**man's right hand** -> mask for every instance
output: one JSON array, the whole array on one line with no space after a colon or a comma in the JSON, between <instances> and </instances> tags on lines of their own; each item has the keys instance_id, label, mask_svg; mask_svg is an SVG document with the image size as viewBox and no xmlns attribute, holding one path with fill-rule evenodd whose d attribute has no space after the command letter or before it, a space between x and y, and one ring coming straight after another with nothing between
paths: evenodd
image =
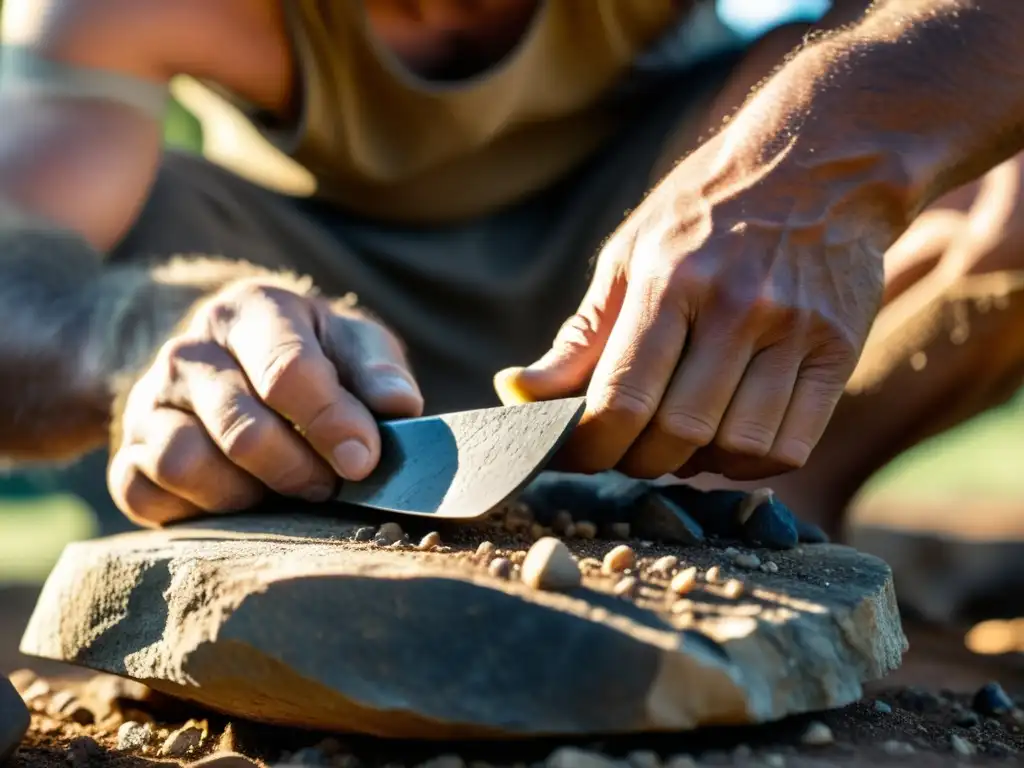
<instances>
[{"instance_id":1,"label":"man's right hand","mask_svg":"<svg viewBox=\"0 0 1024 768\"><path fill-rule=\"evenodd\" d=\"M221 290L198 308L183 331L166 342L150 367L130 388L120 420L120 445L114 445L107 478L112 496L122 511L141 524L158 525L206 513L239 510L255 504L268 491L315 501L329 500L341 479L360 480L371 472L379 460L380 439L374 416L409 417L420 415L424 403L397 338L380 323L338 302L303 295L268 282L245 281Z\"/></svg>"}]
</instances>

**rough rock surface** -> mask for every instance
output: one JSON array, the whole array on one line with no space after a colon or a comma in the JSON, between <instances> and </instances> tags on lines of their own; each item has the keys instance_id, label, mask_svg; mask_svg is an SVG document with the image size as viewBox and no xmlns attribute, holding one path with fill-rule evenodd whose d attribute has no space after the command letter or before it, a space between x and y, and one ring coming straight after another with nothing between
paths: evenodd
<instances>
[{"instance_id":1,"label":"rough rock surface","mask_svg":"<svg viewBox=\"0 0 1024 768\"><path fill-rule=\"evenodd\" d=\"M70 545L52 573L23 638L22 651L139 679L155 689L241 717L285 725L406 737L437 738L682 730L709 724L764 722L795 713L843 706L861 697L861 683L897 667L906 648L888 567L881 560L834 545L806 545L787 551L754 550L779 565L776 573L735 570L720 548L636 544L640 558L632 573L641 585L628 599L613 595L620 576L601 575L600 560L616 543L602 540L567 541L583 570L583 585L563 593L535 591L517 579L494 578L474 553L483 538L494 540L497 554L520 564L526 544L493 533L440 532L447 546L429 553L354 540L359 523L329 517L255 515L210 519L163 531L150 531ZM720 585L701 582L681 600L667 590L672 574L650 566L669 553L679 558L676 568L719 566L725 576L746 581L741 598L728 599Z\"/></svg>"}]
</instances>

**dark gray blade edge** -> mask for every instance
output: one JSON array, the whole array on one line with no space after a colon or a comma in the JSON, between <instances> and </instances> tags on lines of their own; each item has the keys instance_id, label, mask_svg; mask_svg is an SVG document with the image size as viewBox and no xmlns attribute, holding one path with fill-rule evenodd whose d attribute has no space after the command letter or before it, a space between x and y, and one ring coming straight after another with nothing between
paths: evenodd
<instances>
[{"instance_id":1,"label":"dark gray blade edge","mask_svg":"<svg viewBox=\"0 0 1024 768\"><path fill-rule=\"evenodd\" d=\"M365 481L344 484L336 501L394 512L434 517L471 519L481 516L523 488L544 468L581 418L586 400L581 397L453 413L437 416L383 422L380 426L382 441L382 458L377 468Z\"/></svg>"}]
</instances>

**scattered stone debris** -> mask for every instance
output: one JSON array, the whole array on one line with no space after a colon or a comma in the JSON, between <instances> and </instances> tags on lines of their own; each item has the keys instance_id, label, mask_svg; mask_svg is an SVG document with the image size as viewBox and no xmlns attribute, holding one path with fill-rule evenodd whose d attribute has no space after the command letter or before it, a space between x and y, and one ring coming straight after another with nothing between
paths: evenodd
<instances>
[{"instance_id":1,"label":"scattered stone debris","mask_svg":"<svg viewBox=\"0 0 1024 768\"><path fill-rule=\"evenodd\" d=\"M760 570L766 573L777 573L779 570L778 565L773 561L768 560L762 563L760 567Z\"/></svg>"},{"instance_id":2,"label":"scattered stone debris","mask_svg":"<svg viewBox=\"0 0 1024 768\"><path fill-rule=\"evenodd\" d=\"M801 743L808 746L825 746L833 744L835 740L832 730L825 724L819 721L812 721L807 727L801 737Z\"/></svg>"},{"instance_id":3,"label":"scattered stone debris","mask_svg":"<svg viewBox=\"0 0 1024 768\"><path fill-rule=\"evenodd\" d=\"M475 556L483 561L487 562L495 555L496 549L494 543L486 539L479 544L475 552Z\"/></svg>"},{"instance_id":4,"label":"scattered stone debris","mask_svg":"<svg viewBox=\"0 0 1024 768\"><path fill-rule=\"evenodd\" d=\"M881 745L881 749L887 754L891 756L907 756L915 754L916 750L910 743L903 741L893 739L884 741Z\"/></svg>"},{"instance_id":5,"label":"scattered stone debris","mask_svg":"<svg viewBox=\"0 0 1024 768\"><path fill-rule=\"evenodd\" d=\"M743 582L738 579L729 579L723 587L723 592L726 597L730 599L737 599L742 596L745 588Z\"/></svg>"},{"instance_id":6,"label":"scattered stone debris","mask_svg":"<svg viewBox=\"0 0 1024 768\"><path fill-rule=\"evenodd\" d=\"M1014 708L1013 702L999 683L995 682L990 682L978 690L972 701L972 706L975 711L984 716L998 716L1011 712Z\"/></svg>"},{"instance_id":7,"label":"scattered stone debris","mask_svg":"<svg viewBox=\"0 0 1024 768\"><path fill-rule=\"evenodd\" d=\"M25 703L15 686L4 675L0 674L0 764L4 763L9 756L16 750L28 728L30 721L30 715Z\"/></svg>"},{"instance_id":8,"label":"scattered stone debris","mask_svg":"<svg viewBox=\"0 0 1024 768\"><path fill-rule=\"evenodd\" d=\"M167 757L184 757L198 751L202 746L208 735L208 727L205 721L189 720L185 725L169 734L161 746L159 752L160 756Z\"/></svg>"},{"instance_id":9,"label":"scattered stone debris","mask_svg":"<svg viewBox=\"0 0 1024 768\"><path fill-rule=\"evenodd\" d=\"M613 759L599 753L572 747L562 747L557 749L549 755L545 763L546 768L622 768Z\"/></svg>"},{"instance_id":10,"label":"scattered stone debris","mask_svg":"<svg viewBox=\"0 0 1024 768\"><path fill-rule=\"evenodd\" d=\"M368 542L373 540L376 534L375 528L369 527L360 527L355 532L353 536L355 541L364 542Z\"/></svg>"},{"instance_id":11,"label":"scattered stone debris","mask_svg":"<svg viewBox=\"0 0 1024 768\"><path fill-rule=\"evenodd\" d=\"M954 753L961 756L968 757L976 754L977 750L973 743L955 733L950 736L950 745Z\"/></svg>"},{"instance_id":12,"label":"scattered stone debris","mask_svg":"<svg viewBox=\"0 0 1024 768\"><path fill-rule=\"evenodd\" d=\"M534 543L529 550L521 567L521 578L524 583L536 589L555 590L570 589L581 585L582 577L581 570L563 541L553 537L545 537Z\"/></svg>"},{"instance_id":13,"label":"scattered stone debris","mask_svg":"<svg viewBox=\"0 0 1024 768\"><path fill-rule=\"evenodd\" d=\"M751 570L758 569L761 565L761 560L756 554L752 553L739 552L732 557L733 564L738 567Z\"/></svg>"},{"instance_id":14,"label":"scattered stone debris","mask_svg":"<svg viewBox=\"0 0 1024 768\"><path fill-rule=\"evenodd\" d=\"M389 521L382 524L376 533L374 541L383 545L389 546L397 542L401 542L405 537L405 533L398 523Z\"/></svg>"},{"instance_id":15,"label":"scattered stone debris","mask_svg":"<svg viewBox=\"0 0 1024 768\"><path fill-rule=\"evenodd\" d=\"M602 572L609 575L622 572L633 568L636 564L636 555L634 551L630 546L623 544L615 547L608 552L603 559L602 568Z\"/></svg>"},{"instance_id":16,"label":"scattered stone debris","mask_svg":"<svg viewBox=\"0 0 1024 768\"><path fill-rule=\"evenodd\" d=\"M149 744L153 737L153 732L150 725L141 723L134 721L126 721L118 728L117 735L117 749L125 751L135 751L140 750Z\"/></svg>"},{"instance_id":17,"label":"scattered stone debris","mask_svg":"<svg viewBox=\"0 0 1024 768\"><path fill-rule=\"evenodd\" d=\"M670 583L670 591L677 595L684 595L688 593L695 587L697 580L697 567L690 567L681 571L675 575Z\"/></svg>"},{"instance_id":18,"label":"scattered stone debris","mask_svg":"<svg viewBox=\"0 0 1024 768\"><path fill-rule=\"evenodd\" d=\"M678 557L671 555L666 555L659 558L652 564L650 569L652 573L661 576L666 577L670 576L679 563Z\"/></svg>"},{"instance_id":19,"label":"scattered stone debris","mask_svg":"<svg viewBox=\"0 0 1024 768\"><path fill-rule=\"evenodd\" d=\"M432 531L425 534L420 541L417 548L421 551L430 551L435 549L443 543L440 534L436 531Z\"/></svg>"},{"instance_id":20,"label":"scattered stone debris","mask_svg":"<svg viewBox=\"0 0 1024 768\"><path fill-rule=\"evenodd\" d=\"M616 583L613 591L616 596L623 597L633 597L636 593L639 587L639 583L636 577L630 576L626 576Z\"/></svg>"},{"instance_id":21,"label":"scattered stone debris","mask_svg":"<svg viewBox=\"0 0 1024 768\"><path fill-rule=\"evenodd\" d=\"M507 558L501 557L497 557L490 562L488 566L488 571L493 577L504 579L509 579L513 572L514 567L512 561Z\"/></svg>"}]
</instances>

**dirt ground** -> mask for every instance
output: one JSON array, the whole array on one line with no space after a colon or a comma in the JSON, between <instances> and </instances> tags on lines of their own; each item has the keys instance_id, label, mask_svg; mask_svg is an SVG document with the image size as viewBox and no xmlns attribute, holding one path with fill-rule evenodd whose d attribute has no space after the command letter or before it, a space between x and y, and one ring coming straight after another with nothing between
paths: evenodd
<instances>
[{"instance_id":1,"label":"dirt ground","mask_svg":"<svg viewBox=\"0 0 1024 768\"><path fill-rule=\"evenodd\" d=\"M636 768L688 768L692 765L778 766L1001 765L1024 764L1024 714L1020 709L994 718L971 714L974 691L995 680L1024 708L1024 653L984 656L968 652L963 640L970 626L938 627L904 613L904 627L911 645L902 667L887 678L869 686L862 701L840 710L797 717L770 726L708 730L698 733L605 738L572 745ZM235 721L148 694L97 702L119 686L72 667L27 658L17 653L17 644L36 597L36 586L0 588L0 672L28 667L48 678L36 691L49 690L31 700L33 728L12 764L21 768L107 768L140 768L166 762L189 764L211 754L240 753L259 764L316 764L350 768L399 768L434 760L432 768L482 768L486 765L537 767L565 743L549 741L452 743L403 742L292 731ZM161 755L161 745L188 719L203 720L201 742L181 756ZM145 747L118 749L118 728L126 719L151 723L152 736ZM592 755L566 752L556 768L601 768ZM826 724L835 741L814 747L803 742L811 723ZM243 760L226 768L239 768L253 764ZM678 757L691 756L693 764Z\"/></svg>"}]
</instances>

